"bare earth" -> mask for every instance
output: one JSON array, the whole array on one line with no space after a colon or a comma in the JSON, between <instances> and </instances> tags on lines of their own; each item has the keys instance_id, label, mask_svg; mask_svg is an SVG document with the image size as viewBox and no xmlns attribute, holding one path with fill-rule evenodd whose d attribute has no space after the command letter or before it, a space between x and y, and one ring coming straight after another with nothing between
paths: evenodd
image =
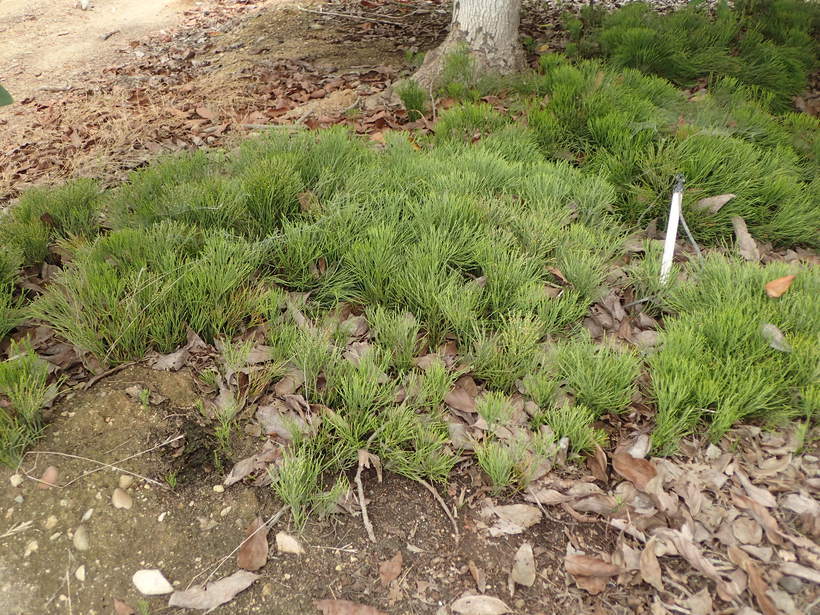
<instances>
[{"instance_id":1,"label":"bare earth","mask_svg":"<svg viewBox=\"0 0 820 615\"><path fill-rule=\"evenodd\" d=\"M0 30L4 43L0 50L0 74L4 86L18 99L33 96L44 88L61 88L71 85L81 85L82 73L105 65L122 53L128 41L156 33L177 23L181 12L195 4L195 0L93 0L89 10L83 10L72 0L3 0L0 4Z\"/></svg>"}]
</instances>

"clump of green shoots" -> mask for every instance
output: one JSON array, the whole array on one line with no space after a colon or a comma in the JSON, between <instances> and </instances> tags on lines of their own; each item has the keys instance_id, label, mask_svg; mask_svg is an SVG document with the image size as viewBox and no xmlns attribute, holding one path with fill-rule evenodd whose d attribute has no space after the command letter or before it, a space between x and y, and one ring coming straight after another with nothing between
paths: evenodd
<instances>
[{"instance_id":1,"label":"clump of green shoots","mask_svg":"<svg viewBox=\"0 0 820 615\"><path fill-rule=\"evenodd\" d=\"M17 465L23 453L39 436L42 429L41 409L56 395L59 382L48 385L48 365L25 343L10 342L9 351L9 359L0 363L0 397L4 397L10 402L8 406L0 404L0 463L13 468Z\"/></svg>"},{"instance_id":2,"label":"clump of green shoots","mask_svg":"<svg viewBox=\"0 0 820 615\"><path fill-rule=\"evenodd\" d=\"M427 107L428 94L424 90L418 83L412 80L405 80L396 88L396 92L402 101L410 120L414 121L424 117Z\"/></svg>"}]
</instances>

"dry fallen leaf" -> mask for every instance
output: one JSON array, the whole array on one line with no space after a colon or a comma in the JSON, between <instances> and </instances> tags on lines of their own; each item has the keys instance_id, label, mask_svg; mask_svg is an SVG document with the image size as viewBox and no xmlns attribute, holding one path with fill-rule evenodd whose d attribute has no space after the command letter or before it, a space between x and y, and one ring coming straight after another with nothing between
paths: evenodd
<instances>
[{"instance_id":1,"label":"dry fallen leaf","mask_svg":"<svg viewBox=\"0 0 820 615\"><path fill-rule=\"evenodd\" d=\"M229 576L204 586L196 585L187 590L173 592L167 606L205 610L213 609L233 599L236 595L249 587L260 576L247 571L241 570Z\"/></svg>"},{"instance_id":2,"label":"dry fallen leaf","mask_svg":"<svg viewBox=\"0 0 820 615\"><path fill-rule=\"evenodd\" d=\"M553 506L574 500L572 496L565 495L556 490L547 488L541 488L536 490L530 489L525 497L526 501L536 502L546 506Z\"/></svg>"},{"instance_id":3,"label":"dry fallen leaf","mask_svg":"<svg viewBox=\"0 0 820 615\"><path fill-rule=\"evenodd\" d=\"M644 490L648 482L658 474L651 462L645 459L634 457L626 452L616 452L612 457L612 462L613 468L619 475L633 483L639 489Z\"/></svg>"},{"instance_id":4,"label":"dry fallen leaf","mask_svg":"<svg viewBox=\"0 0 820 615\"><path fill-rule=\"evenodd\" d=\"M740 216L733 216L731 219L734 229L736 237L738 250L741 256L746 260L752 262L759 262L760 258L760 254L756 243L748 231L745 221Z\"/></svg>"},{"instance_id":5,"label":"dry fallen leaf","mask_svg":"<svg viewBox=\"0 0 820 615\"><path fill-rule=\"evenodd\" d=\"M513 582L525 586L530 587L535 583L536 573L534 557L532 546L528 542L524 542L519 548L514 556L513 565L511 570L510 577Z\"/></svg>"},{"instance_id":6,"label":"dry fallen leaf","mask_svg":"<svg viewBox=\"0 0 820 615\"><path fill-rule=\"evenodd\" d=\"M728 554L731 561L742 568L748 576L749 591L754 595L757 603L764 615L779 615L779 611L767 594L768 586L763 579L760 571L748 555L738 547L734 546L730 546L728 550Z\"/></svg>"},{"instance_id":7,"label":"dry fallen leaf","mask_svg":"<svg viewBox=\"0 0 820 615\"><path fill-rule=\"evenodd\" d=\"M491 596L481 595L474 596L465 596L455 601L450 607L453 612L462 615L500 615L513 612L505 603L499 599Z\"/></svg>"},{"instance_id":8,"label":"dry fallen leaf","mask_svg":"<svg viewBox=\"0 0 820 615\"><path fill-rule=\"evenodd\" d=\"M247 530L247 538L240 547L237 558L237 564L240 568L251 571L257 570L263 567L267 561L269 545L267 539L268 528L260 517L256 517L251 523Z\"/></svg>"},{"instance_id":9,"label":"dry fallen leaf","mask_svg":"<svg viewBox=\"0 0 820 615\"><path fill-rule=\"evenodd\" d=\"M475 413L475 397L470 395L465 389L457 385L456 387L445 395L444 400L445 404L453 408L462 412Z\"/></svg>"},{"instance_id":10,"label":"dry fallen leaf","mask_svg":"<svg viewBox=\"0 0 820 615\"><path fill-rule=\"evenodd\" d=\"M744 516L740 516L732 522L732 533L739 542L745 545L756 545L760 543L762 539L763 531L759 524L754 520Z\"/></svg>"},{"instance_id":11,"label":"dry fallen leaf","mask_svg":"<svg viewBox=\"0 0 820 615\"><path fill-rule=\"evenodd\" d=\"M761 326L761 333L770 346L776 350L788 353L792 352L792 348L782 332L777 326L771 323L766 323Z\"/></svg>"},{"instance_id":12,"label":"dry fallen leaf","mask_svg":"<svg viewBox=\"0 0 820 615\"><path fill-rule=\"evenodd\" d=\"M711 597L707 588L704 587L703 589L689 597L685 602L686 607L690 610L691 615L711 615L713 612L713 606Z\"/></svg>"},{"instance_id":13,"label":"dry fallen leaf","mask_svg":"<svg viewBox=\"0 0 820 615\"><path fill-rule=\"evenodd\" d=\"M597 577L607 577L616 576L622 572L620 568L599 558L582 555L566 555L564 559L565 567L568 573L574 576Z\"/></svg>"},{"instance_id":14,"label":"dry fallen leaf","mask_svg":"<svg viewBox=\"0 0 820 615\"><path fill-rule=\"evenodd\" d=\"M775 279L765 284L765 290L767 295L771 298L777 298L783 295L787 291L788 291L793 282L796 277L795 275L788 275L783 277Z\"/></svg>"},{"instance_id":15,"label":"dry fallen leaf","mask_svg":"<svg viewBox=\"0 0 820 615\"><path fill-rule=\"evenodd\" d=\"M661 569L655 553L656 538L652 537L647 542L640 556L640 571L642 580L652 586L659 591L665 591L662 581Z\"/></svg>"},{"instance_id":16,"label":"dry fallen leaf","mask_svg":"<svg viewBox=\"0 0 820 615\"><path fill-rule=\"evenodd\" d=\"M347 600L340 600L326 599L322 600L314 601L314 606L321 611L323 615L386 615L384 612L370 606L352 602Z\"/></svg>"},{"instance_id":17,"label":"dry fallen leaf","mask_svg":"<svg viewBox=\"0 0 820 615\"><path fill-rule=\"evenodd\" d=\"M284 532L279 531L276 535L276 544L278 552L295 554L297 555L301 555L305 553L304 549L296 538Z\"/></svg>"},{"instance_id":18,"label":"dry fallen leaf","mask_svg":"<svg viewBox=\"0 0 820 615\"><path fill-rule=\"evenodd\" d=\"M694 204L692 208L714 214L718 212L722 207L737 195L731 194L723 194L721 195L714 196L701 199Z\"/></svg>"},{"instance_id":19,"label":"dry fallen leaf","mask_svg":"<svg viewBox=\"0 0 820 615\"><path fill-rule=\"evenodd\" d=\"M473 560L469 560L468 564L468 568L476 584L478 591L483 594L486 588L486 577L483 571L477 567Z\"/></svg>"},{"instance_id":20,"label":"dry fallen leaf","mask_svg":"<svg viewBox=\"0 0 820 615\"><path fill-rule=\"evenodd\" d=\"M809 568L793 562L785 562L780 565L780 569L783 574L802 578L820 586L820 571Z\"/></svg>"},{"instance_id":21,"label":"dry fallen leaf","mask_svg":"<svg viewBox=\"0 0 820 615\"><path fill-rule=\"evenodd\" d=\"M113 607L116 615L136 615L136 611L132 607L126 603L118 599L114 598L113 603Z\"/></svg>"},{"instance_id":22,"label":"dry fallen leaf","mask_svg":"<svg viewBox=\"0 0 820 615\"><path fill-rule=\"evenodd\" d=\"M540 521L542 514L540 510L535 506L523 504L513 504L515 505L496 506L491 509L494 514L498 516L498 520L489 530L491 536L496 537L505 534L518 534Z\"/></svg>"},{"instance_id":23,"label":"dry fallen leaf","mask_svg":"<svg viewBox=\"0 0 820 615\"><path fill-rule=\"evenodd\" d=\"M605 482L607 481L607 457L600 445L596 445L594 452L589 456L587 458L587 464L593 476L598 480Z\"/></svg>"},{"instance_id":24,"label":"dry fallen leaf","mask_svg":"<svg viewBox=\"0 0 820 615\"><path fill-rule=\"evenodd\" d=\"M399 551L391 558L381 563L379 567L379 573L381 582L385 586L389 585L394 580L398 577L401 572L403 561L403 557L401 551Z\"/></svg>"}]
</instances>

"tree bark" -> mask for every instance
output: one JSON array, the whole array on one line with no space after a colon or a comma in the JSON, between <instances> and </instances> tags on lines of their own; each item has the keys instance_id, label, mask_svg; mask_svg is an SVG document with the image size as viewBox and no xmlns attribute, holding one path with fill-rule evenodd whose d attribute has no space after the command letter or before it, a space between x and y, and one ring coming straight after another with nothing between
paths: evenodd
<instances>
[{"instance_id":1,"label":"tree bark","mask_svg":"<svg viewBox=\"0 0 820 615\"><path fill-rule=\"evenodd\" d=\"M447 55L464 46L473 58L475 71L481 72L510 73L521 69L524 65L524 54L518 38L520 19L521 0L454 0L453 15L449 35L439 47L427 53L423 64L412 78L425 87L434 86Z\"/></svg>"}]
</instances>

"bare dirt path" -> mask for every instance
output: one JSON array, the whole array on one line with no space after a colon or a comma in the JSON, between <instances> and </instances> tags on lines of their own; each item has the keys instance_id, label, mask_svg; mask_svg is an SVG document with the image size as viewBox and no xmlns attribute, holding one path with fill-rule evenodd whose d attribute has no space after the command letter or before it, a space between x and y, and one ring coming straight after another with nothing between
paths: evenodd
<instances>
[{"instance_id":1,"label":"bare dirt path","mask_svg":"<svg viewBox=\"0 0 820 615\"><path fill-rule=\"evenodd\" d=\"M128 41L156 33L177 24L184 11L196 4L195 0L93 0L88 10L82 10L75 0L3 0L0 4L0 29L4 43L0 49L0 81L18 99L29 97L41 91L81 85L83 73L105 65L121 54Z\"/></svg>"}]
</instances>

